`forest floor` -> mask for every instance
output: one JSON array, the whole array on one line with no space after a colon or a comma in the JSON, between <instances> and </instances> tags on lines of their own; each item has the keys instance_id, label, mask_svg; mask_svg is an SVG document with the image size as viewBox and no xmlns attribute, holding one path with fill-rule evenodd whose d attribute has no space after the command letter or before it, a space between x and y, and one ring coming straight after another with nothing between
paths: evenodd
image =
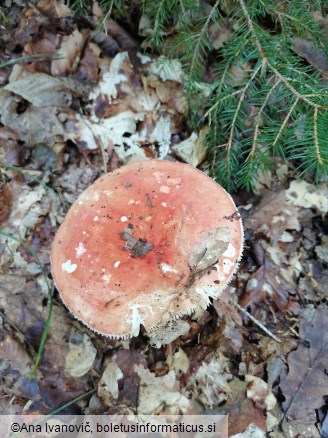
<instances>
[{"instance_id":1,"label":"forest floor","mask_svg":"<svg viewBox=\"0 0 328 438\"><path fill-rule=\"evenodd\" d=\"M245 231L245 250L238 270L226 292L259 323L225 300L216 300L199 322L190 320L190 333L159 349L151 347L145 335L128 341L114 341L94 333L69 314L53 285L50 270L50 253L54 236L70 205L98 176L133 160L158 158L183 161L200 168L207 156L202 142L203 132L188 132L185 116L186 102L182 92L183 74L178 61L167 62L143 52L140 42L122 26L109 19L106 32L97 30L95 22L102 19L100 10L95 6L93 19L77 19L63 3L54 0L27 7L11 6L10 24L2 28L0 83L1 124L0 129L0 373L0 414L26 413L47 414L85 394L81 399L65 408L64 413L109 414L229 414L229 437L328 437L328 319L327 296L328 291L327 180L317 185L297 179L294 170L282 162L270 173L260 176L254 193L241 191L232 195L243 219ZM48 334L34 378L29 380L45 328ZM52 310L49 329L47 323L50 306Z\"/></svg>"}]
</instances>

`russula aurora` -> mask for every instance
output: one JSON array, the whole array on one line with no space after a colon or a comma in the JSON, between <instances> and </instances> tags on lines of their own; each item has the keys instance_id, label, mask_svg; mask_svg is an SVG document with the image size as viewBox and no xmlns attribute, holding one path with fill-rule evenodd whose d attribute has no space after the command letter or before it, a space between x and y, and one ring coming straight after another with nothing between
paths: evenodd
<instances>
[{"instance_id":1,"label":"russula aurora","mask_svg":"<svg viewBox=\"0 0 328 438\"><path fill-rule=\"evenodd\" d=\"M143 326L153 345L159 346L172 341L182 334L187 332L189 327L183 316L190 315L196 319L202 315L210 303L210 298L217 298L231 279L242 253L243 231L240 216L229 194L205 174L189 165L170 161L150 160L129 164L101 177L83 192L71 207L54 240L51 258L52 271L55 283L66 306L81 321L98 333L117 339L126 339L139 334L140 326Z\"/></svg>"}]
</instances>

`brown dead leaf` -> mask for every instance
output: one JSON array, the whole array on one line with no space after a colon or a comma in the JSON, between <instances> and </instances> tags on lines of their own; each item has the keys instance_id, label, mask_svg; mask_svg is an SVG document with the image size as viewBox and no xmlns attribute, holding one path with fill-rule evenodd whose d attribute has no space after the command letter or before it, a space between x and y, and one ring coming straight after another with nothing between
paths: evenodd
<instances>
[{"instance_id":1,"label":"brown dead leaf","mask_svg":"<svg viewBox=\"0 0 328 438\"><path fill-rule=\"evenodd\" d=\"M120 50L119 44L117 43L113 37L97 30L90 33L90 41L97 44L104 54L111 57L114 57Z\"/></svg>"},{"instance_id":2,"label":"brown dead leaf","mask_svg":"<svg viewBox=\"0 0 328 438\"><path fill-rule=\"evenodd\" d=\"M228 399L231 394L231 390L228 382L232 379L228 364L228 360L221 352L217 352L215 356L207 363L204 361L195 374L190 377L187 388L193 392L193 396L196 400L201 402L203 406L211 408L216 405L219 404Z\"/></svg>"},{"instance_id":3,"label":"brown dead leaf","mask_svg":"<svg viewBox=\"0 0 328 438\"><path fill-rule=\"evenodd\" d=\"M293 40L294 44L293 48L298 55L306 59L306 61L310 64L316 69L320 71L324 77L328 78L328 63L326 54L324 50L315 45L316 44L312 41L301 38L295 37Z\"/></svg>"},{"instance_id":4,"label":"brown dead leaf","mask_svg":"<svg viewBox=\"0 0 328 438\"><path fill-rule=\"evenodd\" d=\"M263 229L265 233L271 240L271 244L276 244L286 230L295 230L299 231L301 228L298 217L298 210L295 206L288 204L288 196L286 196L286 191L282 190L277 193L276 191L266 191L263 196L259 204L255 206L245 220L245 227L250 228L257 231Z\"/></svg>"},{"instance_id":5,"label":"brown dead leaf","mask_svg":"<svg viewBox=\"0 0 328 438\"><path fill-rule=\"evenodd\" d=\"M220 351L228 357L232 357L237 354L241 354L240 353L243 343L243 338L239 328L242 326L242 319L238 312L237 308L226 302L220 296L220 300L213 300L213 306L219 317L219 324L223 329L220 342Z\"/></svg>"},{"instance_id":6,"label":"brown dead leaf","mask_svg":"<svg viewBox=\"0 0 328 438\"><path fill-rule=\"evenodd\" d=\"M140 379L138 413L148 415L162 413L166 407L168 413L175 414L187 412L190 405L189 399L181 393L179 383L173 370L164 376L158 377L148 369L143 368L140 364L134 368Z\"/></svg>"},{"instance_id":7,"label":"brown dead leaf","mask_svg":"<svg viewBox=\"0 0 328 438\"><path fill-rule=\"evenodd\" d=\"M105 405L110 406L117 404L128 406L134 409L138 406L138 396L140 380L135 367L147 368L147 364L146 359L140 353L135 350L119 350L111 359L104 372L99 383L98 390L98 395L99 397Z\"/></svg>"},{"instance_id":8,"label":"brown dead leaf","mask_svg":"<svg viewBox=\"0 0 328 438\"><path fill-rule=\"evenodd\" d=\"M55 42L56 38L55 34L48 32L47 31L43 37L39 36L32 41L26 44L23 51L22 56L27 55L38 55L43 54L45 55L44 59L39 60L32 62L26 63L19 66L31 74L37 72L49 74L51 73L51 59L50 55L55 56L56 48ZM13 77L11 74L11 80Z\"/></svg>"},{"instance_id":9,"label":"brown dead leaf","mask_svg":"<svg viewBox=\"0 0 328 438\"><path fill-rule=\"evenodd\" d=\"M245 431L232 436L229 438L264 438L267 436L264 430L253 423L252 423L250 424L249 424Z\"/></svg>"},{"instance_id":10,"label":"brown dead leaf","mask_svg":"<svg viewBox=\"0 0 328 438\"><path fill-rule=\"evenodd\" d=\"M328 332L326 328L328 325L328 312L326 308L319 308L314 311L313 315L303 316L300 321L300 337L301 341L296 351L291 352L288 356L288 372L284 373L281 377L279 386L285 399L282 405L287 418L296 419L303 418L314 412L323 404L323 397L328 397L327 374L328 350Z\"/></svg>"},{"instance_id":11,"label":"brown dead leaf","mask_svg":"<svg viewBox=\"0 0 328 438\"><path fill-rule=\"evenodd\" d=\"M1 123L19 133L20 139L30 144L43 143L53 144L57 140L63 138L64 132L63 126L58 119L56 107L48 107L46 112L43 107L26 106L26 105L19 96L14 96L9 92L3 89L0 92L0 104L2 109L1 116Z\"/></svg>"},{"instance_id":12,"label":"brown dead leaf","mask_svg":"<svg viewBox=\"0 0 328 438\"><path fill-rule=\"evenodd\" d=\"M53 77L42 73L36 73L27 76L26 78L15 81L5 86L4 89L22 97L36 107L61 106L69 106L72 101L72 97L71 92L68 87L64 84L62 80Z\"/></svg>"},{"instance_id":13,"label":"brown dead leaf","mask_svg":"<svg viewBox=\"0 0 328 438\"><path fill-rule=\"evenodd\" d=\"M289 189L286 192L286 199L288 204L293 205L298 207L309 208L315 208L320 214L324 214L328 212L327 184L328 183L322 183L316 186L308 183L304 180L295 180L291 182Z\"/></svg>"},{"instance_id":14,"label":"brown dead leaf","mask_svg":"<svg viewBox=\"0 0 328 438\"><path fill-rule=\"evenodd\" d=\"M34 7L27 7L23 10L22 14L18 29L17 30L14 35L13 41L16 46L18 45L25 46L25 44L29 42L33 39L34 35L38 35L39 31L40 24L40 12Z\"/></svg>"},{"instance_id":15,"label":"brown dead leaf","mask_svg":"<svg viewBox=\"0 0 328 438\"><path fill-rule=\"evenodd\" d=\"M233 33L232 31L225 26L220 25L216 22L209 26L209 37L213 47L215 50L219 50L231 37Z\"/></svg>"},{"instance_id":16,"label":"brown dead leaf","mask_svg":"<svg viewBox=\"0 0 328 438\"><path fill-rule=\"evenodd\" d=\"M261 430L266 430L265 416L263 410L256 407L255 406L252 400L246 397L247 385L244 381L238 380L236 378L229 383L231 394L226 404L214 411L217 414L223 414L228 415L229 427L229 435L232 435L244 432L250 424L256 424Z\"/></svg>"},{"instance_id":17,"label":"brown dead leaf","mask_svg":"<svg viewBox=\"0 0 328 438\"><path fill-rule=\"evenodd\" d=\"M263 300L268 300L273 302L280 311L284 312L289 304L288 299L288 291L291 295L295 293L296 288L296 284L290 283L282 277L279 267L272 262L269 257L266 257L263 265L253 274L251 276L247 284L246 291L242 296L239 303L242 307L246 308L262 301Z\"/></svg>"},{"instance_id":18,"label":"brown dead leaf","mask_svg":"<svg viewBox=\"0 0 328 438\"><path fill-rule=\"evenodd\" d=\"M95 347L94 347L90 338L86 333L82 333L77 330L73 327L70 334L69 343L69 351L66 357L65 366L65 371L69 373L73 377L80 377L88 373L92 367L96 357L97 351Z\"/></svg>"},{"instance_id":19,"label":"brown dead leaf","mask_svg":"<svg viewBox=\"0 0 328 438\"><path fill-rule=\"evenodd\" d=\"M130 36L128 32L123 29L120 25L113 20L109 19L106 26L108 34L112 36L119 44L121 50L127 50L132 58L132 61L136 61L137 57L136 58L136 53L138 50L138 43Z\"/></svg>"},{"instance_id":20,"label":"brown dead leaf","mask_svg":"<svg viewBox=\"0 0 328 438\"><path fill-rule=\"evenodd\" d=\"M68 36L63 37L58 35L56 39L60 39L60 44L58 40L56 46L58 47L57 54L61 59L54 59L51 64L51 74L55 76L68 75L76 71L79 64L86 41L89 35L88 29L83 29L80 33L77 28L73 33Z\"/></svg>"},{"instance_id":21,"label":"brown dead leaf","mask_svg":"<svg viewBox=\"0 0 328 438\"><path fill-rule=\"evenodd\" d=\"M190 137L183 141L175 145L172 145L172 150L181 158L187 163L195 167L204 161L207 152L205 140L209 130L208 128L203 128L199 133L199 135L192 133Z\"/></svg>"},{"instance_id":22,"label":"brown dead leaf","mask_svg":"<svg viewBox=\"0 0 328 438\"><path fill-rule=\"evenodd\" d=\"M29 380L28 375L33 364L33 361L20 343L7 333L0 331L0 353L1 367L0 372L2 398L4 395L12 397L15 396L24 398L28 400L41 400L40 391L37 379Z\"/></svg>"},{"instance_id":23,"label":"brown dead leaf","mask_svg":"<svg viewBox=\"0 0 328 438\"><path fill-rule=\"evenodd\" d=\"M2 157L0 156L2 163L9 166L14 165L19 166L21 161L21 153L23 148L18 142L20 138L19 137L18 133L14 130L7 127L0 127L0 148L3 148L4 153Z\"/></svg>"},{"instance_id":24,"label":"brown dead leaf","mask_svg":"<svg viewBox=\"0 0 328 438\"><path fill-rule=\"evenodd\" d=\"M39 0L37 4L37 8L45 15L51 19L60 19L66 17L70 17L72 14L71 10L65 5L63 0Z\"/></svg>"},{"instance_id":25,"label":"brown dead leaf","mask_svg":"<svg viewBox=\"0 0 328 438\"><path fill-rule=\"evenodd\" d=\"M87 43L83 51L81 60L80 61L75 75L76 79L80 80L93 82L97 82L99 78L99 56L101 52L99 47L93 43Z\"/></svg>"},{"instance_id":26,"label":"brown dead leaf","mask_svg":"<svg viewBox=\"0 0 328 438\"><path fill-rule=\"evenodd\" d=\"M245 377L245 381L247 384L247 397L253 400L256 406L262 409L266 409L268 411L272 410L275 406L277 401L275 397L269 387L267 383L262 379L256 376L251 375L247 374Z\"/></svg>"},{"instance_id":27,"label":"brown dead leaf","mask_svg":"<svg viewBox=\"0 0 328 438\"><path fill-rule=\"evenodd\" d=\"M9 215L12 201L12 197L9 185L3 182L0 173L0 223L4 222L8 217Z\"/></svg>"}]
</instances>

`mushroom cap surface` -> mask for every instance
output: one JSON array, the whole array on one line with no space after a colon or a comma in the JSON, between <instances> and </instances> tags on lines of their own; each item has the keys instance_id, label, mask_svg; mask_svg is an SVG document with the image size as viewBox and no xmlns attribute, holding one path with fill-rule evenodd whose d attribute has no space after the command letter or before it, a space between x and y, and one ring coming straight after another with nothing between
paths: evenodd
<instances>
[{"instance_id":1,"label":"mushroom cap surface","mask_svg":"<svg viewBox=\"0 0 328 438\"><path fill-rule=\"evenodd\" d=\"M243 239L243 230L240 216L229 194L211 178L189 165L171 161L149 160L126 165L99 178L83 192L71 207L54 240L51 258L52 271L55 283L66 306L80 320L95 331L114 338L123 339L138 335L142 324L149 333L171 321L205 310L210 303L210 298L217 298L231 279L242 253Z\"/></svg>"}]
</instances>

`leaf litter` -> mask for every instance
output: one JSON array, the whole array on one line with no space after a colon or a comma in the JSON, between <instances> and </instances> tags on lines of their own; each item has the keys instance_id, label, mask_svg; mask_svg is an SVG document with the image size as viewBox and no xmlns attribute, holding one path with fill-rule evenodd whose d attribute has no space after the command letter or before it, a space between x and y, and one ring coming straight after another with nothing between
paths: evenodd
<instances>
[{"instance_id":1,"label":"leaf litter","mask_svg":"<svg viewBox=\"0 0 328 438\"><path fill-rule=\"evenodd\" d=\"M199 322L186 319L190 331L161 349L152 348L143 336L129 341L113 341L94 334L71 317L54 291L54 308L46 344L34 379L29 379L49 310L49 295L43 269L51 282L49 261L52 239L70 204L102 173L134 160L154 158L178 159L198 167L206 158L205 131L191 132L186 129L185 118L188 103L182 93L183 73L179 62L139 52L138 39L112 20L107 21L106 32L97 31L85 21L82 27L62 1L41 1L34 6L16 7L15 25L4 30L6 61L31 56L30 61L7 65L1 78L0 179L0 338L1 376L0 413L26 412L46 414L94 388L97 393L77 402L74 408L83 413L212 413L229 415L229 433L236 438L261 437L267 432L275 438L289 432L318 438L326 426L327 339L323 328L327 323L327 198L327 182L323 180L318 187L289 177L287 168L279 164L275 172L259 176L255 195L244 192L234 195L243 217L247 246L239 271L220 300L216 300ZM232 298L283 342L279 343L268 337L247 315L228 303ZM229 30L211 28L213 44L218 48L229 39ZM103 19L100 10L95 9L94 23ZM196 263L201 252L201 248L194 253ZM241 67L234 77L246 74Z\"/></svg>"}]
</instances>

